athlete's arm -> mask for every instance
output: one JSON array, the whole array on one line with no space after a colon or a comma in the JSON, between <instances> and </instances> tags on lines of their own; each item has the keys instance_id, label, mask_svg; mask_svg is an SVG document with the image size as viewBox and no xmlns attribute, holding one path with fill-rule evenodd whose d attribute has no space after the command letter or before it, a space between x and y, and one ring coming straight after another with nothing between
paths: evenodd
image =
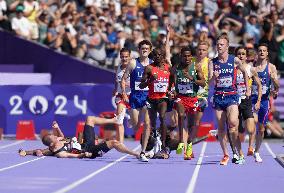
<instances>
[{"instance_id":1,"label":"athlete's arm","mask_svg":"<svg viewBox=\"0 0 284 193\"><path fill-rule=\"evenodd\" d=\"M271 75L271 79L274 85L274 90L276 93L277 94L279 90L279 82L277 78L277 70L275 66L276 65L274 65L270 63L269 67L270 69Z\"/></svg>"},{"instance_id":2,"label":"athlete's arm","mask_svg":"<svg viewBox=\"0 0 284 193\"><path fill-rule=\"evenodd\" d=\"M176 94L174 90L176 83L176 66L175 66L171 68L170 73L169 82L169 86L168 91L173 91L172 93L175 95Z\"/></svg>"},{"instance_id":3,"label":"athlete's arm","mask_svg":"<svg viewBox=\"0 0 284 193\"><path fill-rule=\"evenodd\" d=\"M126 81L128 77L129 77L131 72L132 72L135 67L136 63L135 59L132 59L130 62L130 63L127 67L122 77L120 84L122 91L122 99L125 101L129 100L128 99L125 89L126 89Z\"/></svg>"},{"instance_id":4,"label":"athlete's arm","mask_svg":"<svg viewBox=\"0 0 284 193\"><path fill-rule=\"evenodd\" d=\"M261 82L258 76L258 74L255 68L253 67L251 67L252 78L253 78L257 85L258 91L258 97L257 101L255 105L255 110L259 110L260 106L261 99L262 95L262 87Z\"/></svg>"},{"instance_id":5,"label":"athlete's arm","mask_svg":"<svg viewBox=\"0 0 284 193\"><path fill-rule=\"evenodd\" d=\"M172 30L170 25L167 25L167 33L165 45L166 57L166 59L169 65L172 66L171 61L170 45L171 30Z\"/></svg>"},{"instance_id":6,"label":"athlete's arm","mask_svg":"<svg viewBox=\"0 0 284 193\"><path fill-rule=\"evenodd\" d=\"M20 157L21 156L31 155L40 157L43 156L51 156L52 154L52 153L47 147L46 149L42 149L28 150L19 149L18 154L19 152Z\"/></svg>"},{"instance_id":7,"label":"athlete's arm","mask_svg":"<svg viewBox=\"0 0 284 193\"><path fill-rule=\"evenodd\" d=\"M85 154L83 153L77 154L73 154L65 151L61 151L63 152L60 152L56 154L56 157L61 158L81 158L85 157Z\"/></svg>"},{"instance_id":8,"label":"athlete's arm","mask_svg":"<svg viewBox=\"0 0 284 193\"><path fill-rule=\"evenodd\" d=\"M114 85L114 89L112 94L114 97L117 93L118 85L119 83L117 77L116 78ZM116 71L116 76L118 72L118 68Z\"/></svg>"},{"instance_id":9,"label":"athlete's arm","mask_svg":"<svg viewBox=\"0 0 284 193\"><path fill-rule=\"evenodd\" d=\"M213 63L211 59L208 64L208 78L209 84L217 77L218 77L216 73L214 73L213 68Z\"/></svg>"},{"instance_id":10,"label":"athlete's arm","mask_svg":"<svg viewBox=\"0 0 284 193\"><path fill-rule=\"evenodd\" d=\"M61 138L65 138L65 137L58 124L56 121L53 121L52 126L54 135L56 135L56 136Z\"/></svg>"},{"instance_id":11,"label":"athlete's arm","mask_svg":"<svg viewBox=\"0 0 284 193\"><path fill-rule=\"evenodd\" d=\"M143 89L147 87L148 85L148 80L150 79L151 75L152 67L149 65L145 67L142 77L141 82L139 86L140 89ZM153 78L155 78L154 76Z\"/></svg>"},{"instance_id":12,"label":"athlete's arm","mask_svg":"<svg viewBox=\"0 0 284 193\"><path fill-rule=\"evenodd\" d=\"M249 83L248 85L249 80L246 70L242 64L241 60L239 58L235 57L234 61L234 65L243 73L246 89L246 96L248 97L250 96L249 89Z\"/></svg>"},{"instance_id":13,"label":"athlete's arm","mask_svg":"<svg viewBox=\"0 0 284 193\"><path fill-rule=\"evenodd\" d=\"M200 64L197 64L196 66L197 78L198 79L194 80L195 84L197 84L199 86L203 87L207 84L205 84L205 80L203 72Z\"/></svg>"}]
</instances>

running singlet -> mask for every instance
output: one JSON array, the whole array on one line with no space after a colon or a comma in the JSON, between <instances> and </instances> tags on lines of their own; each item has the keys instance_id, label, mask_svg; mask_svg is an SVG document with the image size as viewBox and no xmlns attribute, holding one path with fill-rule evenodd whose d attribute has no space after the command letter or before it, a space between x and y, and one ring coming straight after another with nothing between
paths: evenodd
<instances>
[{"instance_id":1,"label":"running singlet","mask_svg":"<svg viewBox=\"0 0 284 193\"><path fill-rule=\"evenodd\" d=\"M237 93L236 80L237 70L234 66L234 56L231 55L230 54L226 63L222 63L218 61L218 58L215 58L211 61L213 61L213 70L218 72L219 74L220 75L216 78L215 87L215 94L226 93L230 93L235 94Z\"/></svg>"},{"instance_id":2,"label":"running singlet","mask_svg":"<svg viewBox=\"0 0 284 193\"><path fill-rule=\"evenodd\" d=\"M169 83L169 78L170 74L169 69L169 65L167 64L165 64L164 69L160 69L160 68L155 66L152 64L151 63L152 69L151 74L152 76L155 75L157 76L156 80L149 82L148 87L149 85L149 92L148 97L151 99L159 99L164 98L166 97L166 93L168 89Z\"/></svg>"},{"instance_id":3,"label":"running singlet","mask_svg":"<svg viewBox=\"0 0 284 193\"><path fill-rule=\"evenodd\" d=\"M246 97L246 87L244 77L242 72L240 71L238 71L237 78L237 89L238 93L241 98L241 99L245 99ZM248 85L249 83L248 87L249 87L251 93L252 80L251 65L247 65L246 70L249 80Z\"/></svg>"},{"instance_id":4,"label":"running singlet","mask_svg":"<svg viewBox=\"0 0 284 193\"><path fill-rule=\"evenodd\" d=\"M140 62L138 58L136 58L135 61L136 61L136 65L132 72L131 71L130 78L130 84L131 92L145 92L147 93L149 89L148 87L144 88L145 89L140 89L139 86L141 82L141 81L145 66L143 66ZM154 61L150 60L149 61L150 64Z\"/></svg>"},{"instance_id":5,"label":"running singlet","mask_svg":"<svg viewBox=\"0 0 284 193\"><path fill-rule=\"evenodd\" d=\"M176 87L175 89L179 96L180 95L191 97L196 97L199 87L197 84L195 84L193 80L190 80L184 76L183 71L183 70L177 68L176 71ZM196 80L197 78L195 67L195 63L194 64L193 62L188 70L188 74L191 76Z\"/></svg>"},{"instance_id":6,"label":"running singlet","mask_svg":"<svg viewBox=\"0 0 284 193\"><path fill-rule=\"evenodd\" d=\"M117 87L117 91L119 94L123 94L122 93L121 85L120 84L125 71L125 69L122 70L121 67L121 65L119 65L116 75L116 81L118 86ZM130 86L130 77L127 77L126 82L125 88L125 92L128 96L129 95L131 91Z\"/></svg>"},{"instance_id":7,"label":"running singlet","mask_svg":"<svg viewBox=\"0 0 284 193\"><path fill-rule=\"evenodd\" d=\"M208 72L209 72L208 68L209 58L205 57L201 62L201 67L205 80L205 85L204 87L200 86L199 87L198 93L197 94L199 98L206 98L208 97L209 89L209 85Z\"/></svg>"},{"instance_id":8,"label":"running singlet","mask_svg":"<svg viewBox=\"0 0 284 193\"><path fill-rule=\"evenodd\" d=\"M269 70L269 63L268 63L265 68L264 71L260 72L258 72L258 76L261 82L262 88L262 96L261 100L268 100L269 98L270 91L271 81ZM253 81L252 88L252 96L253 98L257 98L258 92L257 86L255 82L256 81Z\"/></svg>"}]
</instances>

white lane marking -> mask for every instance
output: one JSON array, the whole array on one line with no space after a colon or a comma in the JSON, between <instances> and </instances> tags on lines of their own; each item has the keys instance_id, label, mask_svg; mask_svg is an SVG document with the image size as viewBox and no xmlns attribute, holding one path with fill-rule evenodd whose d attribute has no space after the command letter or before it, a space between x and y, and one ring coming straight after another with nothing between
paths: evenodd
<instances>
[{"instance_id":1,"label":"white lane marking","mask_svg":"<svg viewBox=\"0 0 284 193\"><path fill-rule=\"evenodd\" d=\"M20 140L22 141L17 141L11 144L0 146L0 149L2 149L12 146L20 144L26 141Z\"/></svg>"},{"instance_id":2,"label":"white lane marking","mask_svg":"<svg viewBox=\"0 0 284 193\"><path fill-rule=\"evenodd\" d=\"M190 182L187 188L186 193L193 193L194 191L197 180L198 175L199 173L199 169L200 171L202 161L204 157L205 150L207 145L207 142L204 142L202 146L201 152L196 166L194 171Z\"/></svg>"},{"instance_id":3,"label":"white lane marking","mask_svg":"<svg viewBox=\"0 0 284 193\"><path fill-rule=\"evenodd\" d=\"M264 143L264 144L266 148L271 155L275 160L276 156L272 150L267 142Z\"/></svg>"},{"instance_id":4,"label":"white lane marking","mask_svg":"<svg viewBox=\"0 0 284 193\"><path fill-rule=\"evenodd\" d=\"M10 169L23 165L36 161L42 159L46 157L44 156L42 157L41 157L31 160L17 164L7 167L3 168L0 169L0 172Z\"/></svg>"},{"instance_id":5,"label":"white lane marking","mask_svg":"<svg viewBox=\"0 0 284 193\"><path fill-rule=\"evenodd\" d=\"M130 155L126 155L122 157L121 157L118 159L109 164L108 164L100 169L95 171L92 173L74 182L67 186L66 186L63 188L54 192L55 193L64 193L69 191L73 189L83 183L97 175L102 172L119 162L126 158L126 157ZM140 145L133 149L133 151L134 151L138 150L140 147Z\"/></svg>"}]
</instances>

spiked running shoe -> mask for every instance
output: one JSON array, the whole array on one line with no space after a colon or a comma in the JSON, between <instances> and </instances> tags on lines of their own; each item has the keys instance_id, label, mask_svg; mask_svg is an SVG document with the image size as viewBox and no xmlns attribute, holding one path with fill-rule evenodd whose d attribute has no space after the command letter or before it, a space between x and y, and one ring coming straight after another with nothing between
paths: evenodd
<instances>
[{"instance_id":1,"label":"spiked running shoe","mask_svg":"<svg viewBox=\"0 0 284 193\"><path fill-rule=\"evenodd\" d=\"M182 154L182 152L184 148L184 143L179 143L176 151L176 154Z\"/></svg>"},{"instance_id":2,"label":"spiked running shoe","mask_svg":"<svg viewBox=\"0 0 284 193\"><path fill-rule=\"evenodd\" d=\"M229 156L228 155L224 155L223 159L220 161L220 165L227 165L229 160Z\"/></svg>"},{"instance_id":3,"label":"spiked running shoe","mask_svg":"<svg viewBox=\"0 0 284 193\"><path fill-rule=\"evenodd\" d=\"M239 159L234 163L241 165L245 163L245 160L243 155L239 157Z\"/></svg>"},{"instance_id":4,"label":"spiked running shoe","mask_svg":"<svg viewBox=\"0 0 284 193\"><path fill-rule=\"evenodd\" d=\"M261 158L259 153L257 152L255 153L254 154L255 162L260 163L262 163L262 158Z\"/></svg>"},{"instance_id":5,"label":"spiked running shoe","mask_svg":"<svg viewBox=\"0 0 284 193\"><path fill-rule=\"evenodd\" d=\"M253 156L254 154L254 149L251 147L248 148L247 156Z\"/></svg>"},{"instance_id":6,"label":"spiked running shoe","mask_svg":"<svg viewBox=\"0 0 284 193\"><path fill-rule=\"evenodd\" d=\"M232 163L236 163L239 159L238 155L237 154L233 154Z\"/></svg>"}]
</instances>

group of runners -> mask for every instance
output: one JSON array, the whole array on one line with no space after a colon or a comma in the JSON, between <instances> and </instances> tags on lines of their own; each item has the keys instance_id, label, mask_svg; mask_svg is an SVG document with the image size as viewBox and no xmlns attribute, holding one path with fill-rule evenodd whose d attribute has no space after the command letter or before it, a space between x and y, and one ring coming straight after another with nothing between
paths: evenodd
<instances>
[{"instance_id":1,"label":"group of runners","mask_svg":"<svg viewBox=\"0 0 284 193\"><path fill-rule=\"evenodd\" d=\"M138 44L139 57L131 60L131 51L123 47L120 52L121 63L117 68L115 88L113 93L116 97L117 110L115 119L107 119L90 116L87 118L84 130L84 143L76 149L77 140L66 140L57 123L54 122L53 127L58 135L51 134L44 136L42 140L48 148L43 150L19 151L21 155L54 155L58 157L94 158L102 155L113 148L121 152L136 156L140 161L148 162L151 157L157 158L168 159L171 148L167 138L169 130L171 131L177 126L179 131L178 140L175 147L177 155L183 153L185 161L194 158L192 147L205 109L208 105L208 100L212 102L215 111L218 124L218 137L224 156L220 162L221 165L227 165L229 158L229 153L226 142L230 142L233 153L232 162L242 165L245 161L239 134L246 130L249 135L249 146L247 156L254 156L256 162L262 162L259 152L263 137L265 128L269 127L268 118L270 96L277 97L279 85L275 66L268 61L268 46L262 43L258 47L258 53L253 63L247 63L247 51L245 47L238 47L233 55L229 54L229 40L227 34L221 34L217 39L216 45L217 55L213 60L208 58L209 43L204 41L199 42L196 51L196 57L193 56L193 51L188 47L182 48L180 52L180 64L172 66L170 59L170 40L172 29L168 26L165 44L158 48L153 49L150 41L144 40ZM141 142L141 152L137 153L130 150L124 145L124 130L123 123L127 109L129 113L131 124L136 132L143 123L143 131ZM108 123L117 124L117 140L111 140L94 145L95 134L93 130L94 125L99 125ZM214 90L212 99L208 99L209 85L212 81ZM172 122L170 129L166 123L167 115ZM150 149L149 146L151 139L155 140ZM159 126L155 125L159 119Z\"/></svg>"}]
</instances>

